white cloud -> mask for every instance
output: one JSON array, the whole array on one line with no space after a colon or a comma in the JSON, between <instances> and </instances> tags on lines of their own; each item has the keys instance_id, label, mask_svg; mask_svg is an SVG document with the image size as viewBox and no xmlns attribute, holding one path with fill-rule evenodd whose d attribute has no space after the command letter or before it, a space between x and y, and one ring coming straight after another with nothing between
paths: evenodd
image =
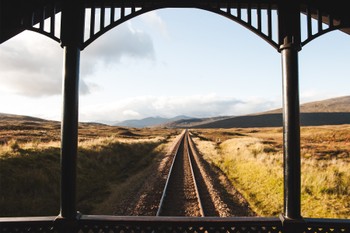
<instances>
[{"instance_id":1,"label":"white cloud","mask_svg":"<svg viewBox=\"0 0 350 233\"><path fill-rule=\"evenodd\" d=\"M56 44L56 49L54 42L50 41L46 38L40 35L34 36L32 32L25 32L3 44L0 49L0 78L2 85L2 90L22 95L31 96L41 96L52 95L61 93L61 89L62 53L58 44Z\"/></svg>"},{"instance_id":2,"label":"white cloud","mask_svg":"<svg viewBox=\"0 0 350 233\"><path fill-rule=\"evenodd\" d=\"M221 97L215 94L209 94L207 95L181 96L142 96L98 105L90 106L82 106L80 113L80 120L85 121L120 121L130 119L140 119L152 116L173 117L179 115L187 115L193 117L208 117L228 115L242 115L271 109L280 107L280 103L278 101L261 99L257 98L246 100L237 99L233 97Z\"/></svg>"},{"instance_id":3,"label":"white cloud","mask_svg":"<svg viewBox=\"0 0 350 233\"><path fill-rule=\"evenodd\" d=\"M82 53L81 59L82 75L88 75L94 72L98 69L104 68L113 65L119 64L121 60L126 58L139 59L148 59L153 60L155 57L153 42L151 38L148 34L141 30L134 28L131 23L125 23L115 28L103 35L87 47Z\"/></svg>"},{"instance_id":4,"label":"white cloud","mask_svg":"<svg viewBox=\"0 0 350 233\"><path fill-rule=\"evenodd\" d=\"M62 93L62 77L63 55L62 49L58 43L34 32L25 31L0 46L0 72L1 90L10 93L31 97L37 97L59 95ZM87 52L83 51L81 57L80 94L88 94L99 86L94 83L89 83L84 80L87 74L93 74L95 69L118 63L125 57L136 59L154 59L154 52L153 43L150 36L143 31L133 28L131 24L127 23L119 26L111 31L108 35L104 35L86 48Z\"/></svg>"},{"instance_id":5,"label":"white cloud","mask_svg":"<svg viewBox=\"0 0 350 233\"><path fill-rule=\"evenodd\" d=\"M124 110L122 113L122 115L129 118L130 117L134 117L132 118L138 117L141 115L137 112L133 110L127 109L128 110Z\"/></svg>"},{"instance_id":6,"label":"white cloud","mask_svg":"<svg viewBox=\"0 0 350 233\"><path fill-rule=\"evenodd\" d=\"M57 42L55 42L41 35L27 31L20 34L0 46L0 78L2 91L30 97L37 97L59 95L62 93L62 76L63 54L62 49ZM80 93L85 94L89 93L91 84L80 80Z\"/></svg>"},{"instance_id":7,"label":"white cloud","mask_svg":"<svg viewBox=\"0 0 350 233\"><path fill-rule=\"evenodd\" d=\"M159 32L160 32L161 35L165 37L168 37L168 31L166 23L163 20L157 13L156 11L152 11L150 12L149 12L140 16L143 21L152 28Z\"/></svg>"}]
</instances>

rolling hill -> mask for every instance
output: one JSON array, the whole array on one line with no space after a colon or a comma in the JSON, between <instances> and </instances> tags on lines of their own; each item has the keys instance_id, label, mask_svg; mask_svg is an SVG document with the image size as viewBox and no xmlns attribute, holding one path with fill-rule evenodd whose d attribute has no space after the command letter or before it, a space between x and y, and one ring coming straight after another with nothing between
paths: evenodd
<instances>
[{"instance_id":1,"label":"rolling hill","mask_svg":"<svg viewBox=\"0 0 350 233\"><path fill-rule=\"evenodd\" d=\"M341 96L343 97L338 97L324 100L306 103L301 105L300 108L300 112L303 113L317 113L324 112L322 113L329 112L350 112L350 96ZM267 111L259 114L268 113L266 114L273 113L281 113L282 109L281 108L269 111Z\"/></svg>"},{"instance_id":2,"label":"rolling hill","mask_svg":"<svg viewBox=\"0 0 350 233\"><path fill-rule=\"evenodd\" d=\"M227 128L242 127L277 127L282 126L282 108L276 109L253 114L238 116L222 116L206 118L193 118L186 116L179 116L172 118L150 117L139 120L130 120L113 124L114 126L133 127L137 128L150 127L184 128ZM350 96L339 97L302 104L300 107L301 113L301 125L304 126L331 125L350 124ZM3 113L0 113L0 122L3 122L2 127L13 127L13 122L32 122L29 124L34 124L36 122L42 124L53 122L59 127L59 122L56 122L34 117ZM99 124L97 123L91 123L92 124Z\"/></svg>"},{"instance_id":3,"label":"rolling hill","mask_svg":"<svg viewBox=\"0 0 350 233\"><path fill-rule=\"evenodd\" d=\"M40 118L28 116L22 115L10 114L4 113L0 113L0 121L28 121L43 122L47 121L47 120Z\"/></svg>"},{"instance_id":4,"label":"rolling hill","mask_svg":"<svg viewBox=\"0 0 350 233\"><path fill-rule=\"evenodd\" d=\"M241 128L264 127L282 127L282 113L272 113L270 114L262 114L242 116L232 118L215 122L193 126L192 128ZM333 113L330 112L326 113L300 113L300 120L301 126L308 126L329 125L350 124L350 112L337 112Z\"/></svg>"},{"instance_id":5,"label":"rolling hill","mask_svg":"<svg viewBox=\"0 0 350 233\"><path fill-rule=\"evenodd\" d=\"M300 108L301 113L300 120L302 126L332 125L346 124L350 124L350 96L343 96L324 100L307 103L301 105ZM211 122L202 124L198 124L189 126L193 128L230 128L239 127L243 128L248 127L278 127L282 126L282 108L254 114L233 117L226 119Z\"/></svg>"}]
</instances>

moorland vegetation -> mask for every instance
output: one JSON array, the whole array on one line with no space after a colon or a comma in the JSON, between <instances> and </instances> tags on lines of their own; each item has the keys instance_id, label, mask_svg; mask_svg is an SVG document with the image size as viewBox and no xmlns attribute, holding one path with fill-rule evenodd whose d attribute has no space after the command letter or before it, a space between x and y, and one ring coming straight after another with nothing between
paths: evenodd
<instances>
[{"instance_id":1,"label":"moorland vegetation","mask_svg":"<svg viewBox=\"0 0 350 233\"><path fill-rule=\"evenodd\" d=\"M220 168L230 179L234 185L244 196L250 204L253 210L261 216L276 216L283 211L283 163L282 128L278 128L211 129L191 130L198 148L204 157L212 164ZM350 125L333 126L301 127L301 199L302 216L306 217L327 218L350 218Z\"/></svg>"},{"instance_id":2,"label":"moorland vegetation","mask_svg":"<svg viewBox=\"0 0 350 233\"><path fill-rule=\"evenodd\" d=\"M114 214L117 202L141 186L152 173L151 165L167 153L177 135L181 133L182 129L148 128L127 128L90 123L80 123L79 128L79 137L77 175L77 209L85 214ZM39 121L31 119L17 119L13 121L0 120L0 216L24 216L57 215L59 211L60 169L60 123L51 121ZM283 211L283 166L282 127L267 128L196 129L190 131L201 154L209 163L223 171L247 200L254 212L261 216L276 216ZM301 152L302 174L301 178L302 216L307 217L336 218L350 218L350 125L301 127Z\"/></svg>"},{"instance_id":3,"label":"moorland vegetation","mask_svg":"<svg viewBox=\"0 0 350 233\"><path fill-rule=\"evenodd\" d=\"M98 124L89 124L85 123L79 125L79 139L77 165L77 209L85 214L113 214L117 201L139 187L150 174L150 165L166 152L169 145L180 130L147 129L142 130L131 128L114 127ZM35 121L22 120L14 122L3 122L0 126L2 144L0 148L0 216L54 216L59 214L60 190L60 123L51 121ZM106 203L105 200L113 198L113 203Z\"/></svg>"}]
</instances>

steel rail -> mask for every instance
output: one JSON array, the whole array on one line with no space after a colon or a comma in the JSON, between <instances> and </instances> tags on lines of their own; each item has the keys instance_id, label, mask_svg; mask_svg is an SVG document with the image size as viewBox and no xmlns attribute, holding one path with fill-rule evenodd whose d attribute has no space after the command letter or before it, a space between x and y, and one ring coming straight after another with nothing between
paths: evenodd
<instances>
[{"instance_id":1,"label":"steel rail","mask_svg":"<svg viewBox=\"0 0 350 233\"><path fill-rule=\"evenodd\" d=\"M196 178L192 164L191 154L193 155L192 149L194 149L188 144L190 143L189 140L190 137L188 131L186 130L185 140L187 141L187 145L186 143L187 149L187 157L189 161L191 173L192 175L193 181L195 188L196 195L197 197L200 210L200 213L202 217L205 217L204 210L201 200L199 190L197 184Z\"/></svg>"},{"instance_id":2,"label":"steel rail","mask_svg":"<svg viewBox=\"0 0 350 233\"><path fill-rule=\"evenodd\" d=\"M160 216L162 209L163 203L166 196L166 191L168 188L169 181L171 176L174 165L179 148L183 139L185 135L186 130L185 129L182 133L182 135L178 141L175 146L175 151L174 155L168 176L163 190L161 199L159 205L158 212L157 210L156 216Z\"/></svg>"},{"instance_id":3,"label":"steel rail","mask_svg":"<svg viewBox=\"0 0 350 233\"><path fill-rule=\"evenodd\" d=\"M165 199L167 195L169 184L172 177L174 165L177 157L179 153L178 154L178 150L182 142L187 148L187 156L186 156L189 162L192 178L198 203L199 210L201 217L205 217L204 210L200 196L196 178L193 167L192 162L190 150L192 153L192 147L189 146L189 138L188 129L184 130L183 134L177 143L176 153L175 154L170 168L165 186L163 190L162 196L159 205L158 210L156 216L161 216L161 214L163 210L163 204Z\"/></svg>"}]
</instances>

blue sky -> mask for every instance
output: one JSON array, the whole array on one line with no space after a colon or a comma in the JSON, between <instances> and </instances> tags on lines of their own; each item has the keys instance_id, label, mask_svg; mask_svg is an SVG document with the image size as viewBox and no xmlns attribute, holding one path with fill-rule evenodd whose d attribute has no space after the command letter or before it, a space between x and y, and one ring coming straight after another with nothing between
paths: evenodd
<instances>
[{"instance_id":1,"label":"blue sky","mask_svg":"<svg viewBox=\"0 0 350 233\"><path fill-rule=\"evenodd\" d=\"M282 86L281 55L265 41L240 25L223 17L206 11L194 9L162 9L145 14L131 20L108 32L81 52L80 102L79 121L119 121L129 119L139 119L151 116L173 117L177 115L186 115L196 117L208 117L222 115L239 115L263 111L281 107ZM61 88L63 52L59 44L41 35L31 32L25 32L0 45L0 96L3 101L0 107L0 112L27 115L56 120L61 118L62 101ZM350 71L349 67L350 55L350 36L338 31L334 31L312 41L303 48L299 55L300 97L302 103L335 97L349 95Z\"/></svg>"}]
</instances>

